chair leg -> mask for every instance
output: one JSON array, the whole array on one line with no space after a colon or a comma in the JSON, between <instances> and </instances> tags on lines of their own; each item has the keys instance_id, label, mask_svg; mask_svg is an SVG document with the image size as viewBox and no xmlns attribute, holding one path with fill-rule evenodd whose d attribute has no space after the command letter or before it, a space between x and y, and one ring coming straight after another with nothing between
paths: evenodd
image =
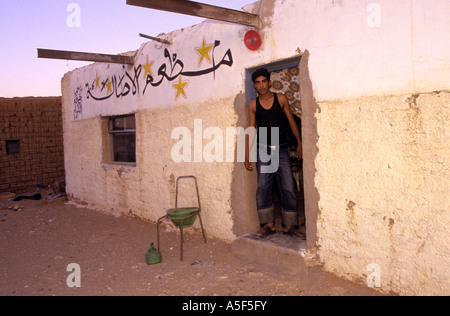
<instances>
[{"instance_id":1,"label":"chair leg","mask_svg":"<svg viewBox=\"0 0 450 316\"><path fill-rule=\"evenodd\" d=\"M183 257L184 239L184 233L183 235L184 229L184 223L185 219L181 219L180 232L181 237L180 254L180 261L183 261ZM163 220L167 219L171 219L170 218L169 216L165 216L157 220L157 248L160 252L160 224ZM198 214L200 221L202 233L205 244L207 243L207 240L202 221L200 214Z\"/></svg>"},{"instance_id":2,"label":"chair leg","mask_svg":"<svg viewBox=\"0 0 450 316\"><path fill-rule=\"evenodd\" d=\"M181 250L180 261L183 261L183 247L184 241L183 234L184 218L183 220L182 218L180 227L181 243Z\"/></svg>"},{"instance_id":3,"label":"chair leg","mask_svg":"<svg viewBox=\"0 0 450 316\"><path fill-rule=\"evenodd\" d=\"M159 228L160 224L162 221L163 220L167 218L167 216L165 216L158 219L157 224L157 248L159 252L160 250L160 230Z\"/></svg>"},{"instance_id":4,"label":"chair leg","mask_svg":"<svg viewBox=\"0 0 450 316\"><path fill-rule=\"evenodd\" d=\"M202 215L198 214L200 222L202 233L205 244L207 243L206 235L204 230L202 221L201 216Z\"/></svg>"}]
</instances>

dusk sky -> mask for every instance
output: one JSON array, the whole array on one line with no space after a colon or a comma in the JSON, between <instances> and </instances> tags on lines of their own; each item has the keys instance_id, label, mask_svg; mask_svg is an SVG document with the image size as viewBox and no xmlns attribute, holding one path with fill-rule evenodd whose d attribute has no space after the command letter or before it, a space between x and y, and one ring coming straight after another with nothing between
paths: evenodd
<instances>
[{"instance_id":1,"label":"dusk sky","mask_svg":"<svg viewBox=\"0 0 450 316\"><path fill-rule=\"evenodd\" d=\"M65 73L88 64L84 62L46 59L37 59L37 48L113 54L137 50L146 39L139 37L139 33L155 36L200 23L205 19L126 5L127 0L0 0L0 36L1 40L0 59L0 97L49 96L61 96L61 79ZM200 0L199 2L235 9L239 9L257 0Z\"/></svg>"}]
</instances>

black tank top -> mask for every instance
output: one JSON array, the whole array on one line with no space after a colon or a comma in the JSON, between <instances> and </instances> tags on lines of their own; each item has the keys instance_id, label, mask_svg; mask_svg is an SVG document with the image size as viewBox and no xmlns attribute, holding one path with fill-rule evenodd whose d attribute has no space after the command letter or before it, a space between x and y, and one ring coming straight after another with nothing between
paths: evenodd
<instances>
[{"instance_id":1,"label":"black tank top","mask_svg":"<svg viewBox=\"0 0 450 316\"><path fill-rule=\"evenodd\" d=\"M257 105L256 110L256 121L258 128L265 127L267 128L267 140L263 139L258 135L258 145L266 145L271 146L271 127L279 127L279 146L287 144L287 135L289 124L286 115L281 107L278 98L278 96L275 92L274 97L274 102L271 108L267 110L268 109L263 108L260 102L259 97L256 100Z\"/></svg>"}]
</instances>

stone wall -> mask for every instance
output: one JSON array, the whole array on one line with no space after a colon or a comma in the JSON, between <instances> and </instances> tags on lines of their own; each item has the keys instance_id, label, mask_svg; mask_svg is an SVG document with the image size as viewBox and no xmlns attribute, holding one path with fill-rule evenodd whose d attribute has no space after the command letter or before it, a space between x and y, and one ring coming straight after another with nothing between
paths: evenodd
<instances>
[{"instance_id":1,"label":"stone wall","mask_svg":"<svg viewBox=\"0 0 450 316\"><path fill-rule=\"evenodd\" d=\"M64 163L61 109L61 97L31 98L0 98L0 191L16 191L39 185L48 186L59 180L64 180Z\"/></svg>"}]
</instances>

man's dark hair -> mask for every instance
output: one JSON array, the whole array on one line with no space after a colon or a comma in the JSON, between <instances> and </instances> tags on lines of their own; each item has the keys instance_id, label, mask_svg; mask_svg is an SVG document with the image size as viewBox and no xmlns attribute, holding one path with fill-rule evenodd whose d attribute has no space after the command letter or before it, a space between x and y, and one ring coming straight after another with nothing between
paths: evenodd
<instances>
[{"instance_id":1,"label":"man's dark hair","mask_svg":"<svg viewBox=\"0 0 450 316\"><path fill-rule=\"evenodd\" d=\"M271 76L270 72L266 69L264 68L262 68L257 70L253 73L252 78L254 84L257 78L262 76L266 78L269 82L271 80Z\"/></svg>"}]
</instances>

